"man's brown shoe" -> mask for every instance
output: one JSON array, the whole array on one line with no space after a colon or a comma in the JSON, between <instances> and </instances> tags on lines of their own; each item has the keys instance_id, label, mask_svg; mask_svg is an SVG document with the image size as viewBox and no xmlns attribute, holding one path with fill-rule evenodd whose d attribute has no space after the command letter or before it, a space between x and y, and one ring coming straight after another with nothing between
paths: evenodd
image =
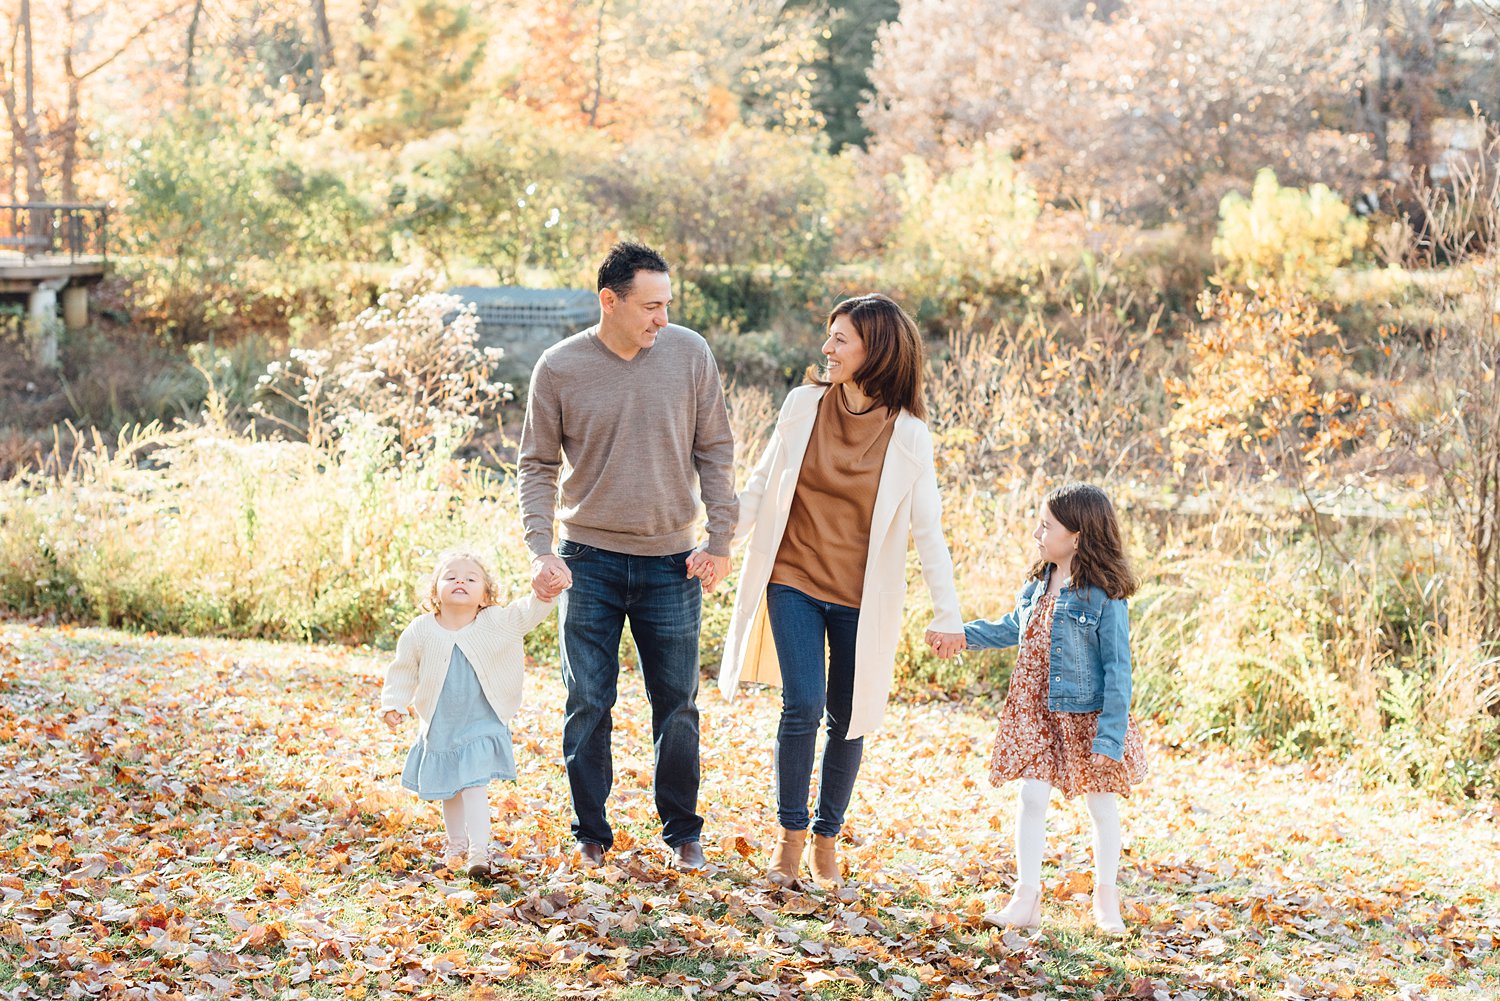
<instances>
[{"instance_id":1,"label":"man's brown shoe","mask_svg":"<svg viewBox=\"0 0 1500 1001\"><path fill-rule=\"evenodd\" d=\"M579 842L578 845L580 862L584 868L594 868L603 865L604 851L603 846L590 842Z\"/></svg>"},{"instance_id":2,"label":"man's brown shoe","mask_svg":"<svg viewBox=\"0 0 1500 1001\"><path fill-rule=\"evenodd\" d=\"M693 872L701 870L706 866L706 860L699 841L694 840L673 847L673 866L679 870Z\"/></svg>"}]
</instances>

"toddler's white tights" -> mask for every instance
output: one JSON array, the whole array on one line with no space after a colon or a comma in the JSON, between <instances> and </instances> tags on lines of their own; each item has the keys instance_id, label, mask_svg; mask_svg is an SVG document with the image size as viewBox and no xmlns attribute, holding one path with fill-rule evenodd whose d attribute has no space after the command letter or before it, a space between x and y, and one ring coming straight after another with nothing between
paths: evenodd
<instances>
[{"instance_id":1,"label":"toddler's white tights","mask_svg":"<svg viewBox=\"0 0 1500 1001\"><path fill-rule=\"evenodd\" d=\"M1046 813L1052 787L1047 782L1023 778L1018 801L1016 846L1019 885L1039 890L1041 883L1041 871L1046 835L1045 825ZM1121 848L1121 831L1116 793L1087 793L1086 804L1092 821L1096 886L1112 886L1116 884Z\"/></svg>"},{"instance_id":2,"label":"toddler's white tights","mask_svg":"<svg viewBox=\"0 0 1500 1001\"><path fill-rule=\"evenodd\" d=\"M487 858L491 839L490 810L486 786L477 786L464 790L442 803L444 822L448 842L446 856L451 857L465 856Z\"/></svg>"}]
</instances>

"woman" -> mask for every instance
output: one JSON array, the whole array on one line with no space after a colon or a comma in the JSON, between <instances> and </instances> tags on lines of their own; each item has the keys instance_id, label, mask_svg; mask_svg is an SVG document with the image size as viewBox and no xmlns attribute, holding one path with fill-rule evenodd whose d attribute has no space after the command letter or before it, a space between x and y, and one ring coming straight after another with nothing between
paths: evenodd
<instances>
[{"instance_id":1,"label":"woman","mask_svg":"<svg viewBox=\"0 0 1500 1001\"><path fill-rule=\"evenodd\" d=\"M736 541L749 538L721 669L720 690L730 698L740 680L783 684L783 703L775 754L780 832L767 875L778 886L797 883L809 825L814 833L810 867L816 882L837 885L841 880L835 845L860 764L864 736L880 725L892 682L904 602L907 539L914 538L936 614L926 641L942 657L963 648L964 639L949 554L940 528L941 507L922 395L923 345L914 321L889 297L872 293L841 302L828 316L823 373L809 367L806 384L789 393L770 442L742 495ZM808 798L820 718L826 732L816 816L809 819Z\"/></svg>"}]
</instances>

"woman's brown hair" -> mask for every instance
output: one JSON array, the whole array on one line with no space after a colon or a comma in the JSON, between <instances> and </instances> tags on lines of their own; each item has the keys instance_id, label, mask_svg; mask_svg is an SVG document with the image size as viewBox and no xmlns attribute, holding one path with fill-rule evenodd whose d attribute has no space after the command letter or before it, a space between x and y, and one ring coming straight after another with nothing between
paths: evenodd
<instances>
[{"instance_id":1,"label":"woman's brown hair","mask_svg":"<svg viewBox=\"0 0 1500 1001\"><path fill-rule=\"evenodd\" d=\"M1113 505L1103 490L1090 484L1073 483L1053 489L1045 496L1044 504L1054 519L1067 531L1078 533L1078 547L1071 566L1071 578L1074 586L1087 584L1100 588L1111 599L1129 598L1138 590L1139 582L1125 555L1120 531ZM1028 579L1042 580L1051 564L1039 560L1028 572Z\"/></svg>"},{"instance_id":2,"label":"woman's brown hair","mask_svg":"<svg viewBox=\"0 0 1500 1001\"><path fill-rule=\"evenodd\" d=\"M923 339L914 321L900 306L887 296L875 292L844 300L836 305L827 317L826 325L829 329L839 316L847 316L863 342L867 357L852 379L864 393L888 408L907 411L920 420L927 419L922 390L925 355ZM810 384L829 386L815 365L807 368L806 381Z\"/></svg>"}]
</instances>

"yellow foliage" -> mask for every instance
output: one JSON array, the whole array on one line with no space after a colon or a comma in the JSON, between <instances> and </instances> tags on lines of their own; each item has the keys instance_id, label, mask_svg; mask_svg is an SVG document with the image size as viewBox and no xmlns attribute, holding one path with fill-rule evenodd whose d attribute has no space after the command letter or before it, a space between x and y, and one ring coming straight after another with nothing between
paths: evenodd
<instances>
[{"instance_id":1,"label":"yellow foliage","mask_svg":"<svg viewBox=\"0 0 1500 1001\"><path fill-rule=\"evenodd\" d=\"M1254 294L1226 289L1203 292L1198 304L1204 321L1184 337L1189 356L1186 377L1165 380L1176 405L1166 429L1173 459L1181 464L1189 456L1205 457L1212 465L1225 465L1234 453L1249 455L1271 469L1284 460L1297 458L1315 473L1327 456L1370 429L1374 411L1355 394L1337 385L1345 371L1334 325L1322 317L1310 299L1281 285L1271 285Z\"/></svg>"},{"instance_id":2,"label":"yellow foliage","mask_svg":"<svg viewBox=\"0 0 1500 1001\"><path fill-rule=\"evenodd\" d=\"M1303 288L1325 285L1337 267L1351 260L1355 252L1364 247L1368 237L1368 223L1353 216L1348 206L1324 184L1315 184L1307 190L1280 187L1273 171L1265 168L1258 173L1249 199L1233 191L1221 201L1219 232L1213 244L1214 255L1220 260L1222 274L1230 280L1251 283L1269 279Z\"/></svg>"},{"instance_id":3,"label":"yellow foliage","mask_svg":"<svg viewBox=\"0 0 1500 1001\"><path fill-rule=\"evenodd\" d=\"M1016 170L1008 156L996 148L983 147L969 163L943 175L935 175L927 164L915 156L906 157L897 187L902 214L892 242L893 256L924 281L970 289L991 289L1021 282L1036 270L1036 261L1031 244L1041 206L1036 192Z\"/></svg>"}]
</instances>

